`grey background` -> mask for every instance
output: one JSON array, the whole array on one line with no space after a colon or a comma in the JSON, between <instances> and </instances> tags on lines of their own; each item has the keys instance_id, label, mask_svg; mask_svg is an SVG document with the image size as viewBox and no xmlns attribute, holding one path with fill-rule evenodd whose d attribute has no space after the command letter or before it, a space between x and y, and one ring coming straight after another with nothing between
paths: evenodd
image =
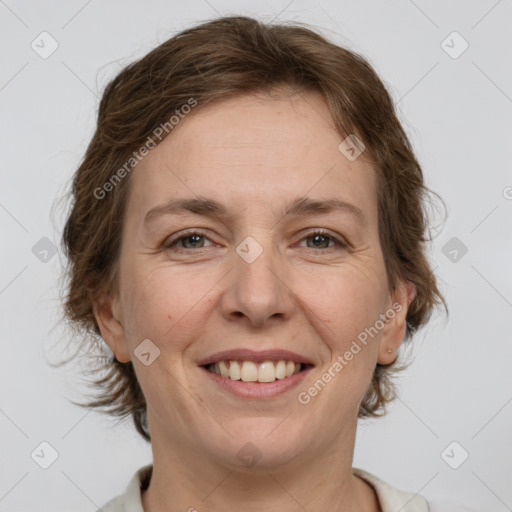
<instances>
[{"instance_id":1,"label":"grey background","mask_svg":"<svg viewBox=\"0 0 512 512\"><path fill-rule=\"evenodd\" d=\"M50 252L59 241L64 215L52 205L63 195L92 134L99 97L106 82L124 66L180 30L219 14L251 14L265 21L299 20L308 23L338 44L346 45L369 59L391 90L425 173L427 184L442 195L448 208L448 219L442 227L440 214L431 255L450 308L450 319L438 315L414 341L414 364L399 380L401 394L386 418L360 422L354 465L374 473L396 487L420 493L431 499L452 499L482 510L512 511L512 347L510 329L512 306L512 173L510 168L512 123L512 1L456 1L264 1L191 0L187 1L0 1L0 99L1 159L0 220L2 237L0 291L2 354L0 361L0 511L93 511L125 488L134 471L151 460L150 448L128 423L116 426L115 421L72 405L69 400L83 397L78 368L54 370L46 362L58 359L68 335L59 323L59 275L64 256ZM42 469L30 456L46 440L59 455L49 469ZM55 52L44 59L31 47L31 43L48 52L51 42L44 30L59 44ZM470 46L454 59L463 47L459 36L448 37L455 30ZM464 449L470 456L457 470L451 468L460 461ZM457 441L454 451L444 448Z\"/></svg>"}]
</instances>

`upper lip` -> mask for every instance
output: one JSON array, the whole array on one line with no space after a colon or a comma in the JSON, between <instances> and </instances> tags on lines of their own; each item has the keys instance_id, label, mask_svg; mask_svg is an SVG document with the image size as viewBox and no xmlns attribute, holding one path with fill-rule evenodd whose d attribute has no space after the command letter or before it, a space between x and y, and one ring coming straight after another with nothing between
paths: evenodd
<instances>
[{"instance_id":1,"label":"upper lip","mask_svg":"<svg viewBox=\"0 0 512 512\"><path fill-rule=\"evenodd\" d=\"M246 361L251 361L259 363L266 361L280 361L278 360L292 361L296 363L300 363L313 365L313 362L308 358L302 355L286 350L272 349L256 351L248 349L233 349L215 353L198 361L198 366L203 366L229 360Z\"/></svg>"}]
</instances>

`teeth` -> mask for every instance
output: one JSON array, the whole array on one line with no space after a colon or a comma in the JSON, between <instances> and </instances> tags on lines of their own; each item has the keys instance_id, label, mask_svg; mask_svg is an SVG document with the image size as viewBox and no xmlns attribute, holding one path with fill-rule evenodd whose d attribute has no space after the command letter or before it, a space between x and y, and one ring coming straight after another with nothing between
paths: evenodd
<instances>
[{"instance_id":1,"label":"teeth","mask_svg":"<svg viewBox=\"0 0 512 512\"><path fill-rule=\"evenodd\" d=\"M282 379L286 377L286 362L282 360L277 362L275 374L277 379Z\"/></svg>"},{"instance_id":2,"label":"teeth","mask_svg":"<svg viewBox=\"0 0 512 512\"><path fill-rule=\"evenodd\" d=\"M260 382L272 382L276 380L276 373L274 364L270 361L268 361L260 364L258 368L258 372L257 379Z\"/></svg>"},{"instance_id":3,"label":"teeth","mask_svg":"<svg viewBox=\"0 0 512 512\"><path fill-rule=\"evenodd\" d=\"M226 365L225 361L220 361L219 363L219 367L221 376L226 378L229 377L229 370Z\"/></svg>"},{"instance_id":4,"label":"teeth","mask_svg":"<svg viewBox=\"0 0 512 512\"><path fill-rule=\"evenodd\" d=\"M250 361L244 361L242 365L241 372L241 380L245 382L254 382L258 380L258 368L256 364Z\"/></svg>"},{"instance_id":5,"label":"teeth","mask_svg":"<svg viewBox=\"0 0 512 512\"><path fill-rule=\"evenodd\" d=\"M233 380L240 380L241 378L241 371L239 363L236 361L230 361L229 372L229 378Z\"/></svg>"},{"instance_id":6,"label":"teeth","mask_svg":"<svg viewBox=\"0 0 512 512\"><path fill-rule=\"evenodd\" d=\"M276 362L272 361L266 361L258 364L252 361L222 361L208 366L208 370L220 376L234 380L241 380L245 382L258 382L265 383L272 382L286 378L300 372L302 364L291 361L280 360Z\"/></svg>"}]
</instances>

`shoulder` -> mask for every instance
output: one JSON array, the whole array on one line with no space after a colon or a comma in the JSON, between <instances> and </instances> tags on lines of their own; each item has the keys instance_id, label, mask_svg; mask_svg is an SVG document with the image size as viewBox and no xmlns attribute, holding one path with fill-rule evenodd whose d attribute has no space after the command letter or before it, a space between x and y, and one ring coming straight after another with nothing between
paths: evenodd
<instances>
[{"instance_id":1,"label":"shoulder","mask_svg":"<svg viewBox=\"0 0 512 512\"><path fill-rule=\"evenodd\" d=\"M373 487L377 495L382 512L394 512L398 510L405 512L429 512L429 506L425 498L419 494L406 491L396 488L392 486L380 478L364 470L357 468L352 468L352 473L363 479Z\"/></svg>"},{"instance_id":2,"label":"shoulder","mask_svg":"<svg viewBox=\"0 0 512 512\"><path fill-rule=\"evenodd\" d=\"M97 512L143 512L141 497L141 489L146 487L152 472L152 464L140 468L133 476L128 485L124 493L114 498L100 508Z\"/></svg>"}]
</instances>

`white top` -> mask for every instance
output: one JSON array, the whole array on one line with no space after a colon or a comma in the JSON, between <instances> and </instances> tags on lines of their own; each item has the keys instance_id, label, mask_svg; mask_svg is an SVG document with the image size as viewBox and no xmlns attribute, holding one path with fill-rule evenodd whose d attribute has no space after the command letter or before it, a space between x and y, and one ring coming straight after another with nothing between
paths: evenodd
<instances>
[{"instance_id":1,"label":"white top","mask_svg":"<svg viewBox=\"0 0 512 512\"><path fill-rule=\"evenodd\" d=\"M450 505L439 503L435 504L427 500L422 496L418 494L403 491L393 487L374 475L368 472L358 468L352 468L353 473L368 482L375 490L382 512L473 512L464 507ZM96 512L144 512L141 500L141 488L146 488L152 471L152 463L139 469L132 478L124 494L118 496L110 501Z\"/></svg>"}]
</instances>

